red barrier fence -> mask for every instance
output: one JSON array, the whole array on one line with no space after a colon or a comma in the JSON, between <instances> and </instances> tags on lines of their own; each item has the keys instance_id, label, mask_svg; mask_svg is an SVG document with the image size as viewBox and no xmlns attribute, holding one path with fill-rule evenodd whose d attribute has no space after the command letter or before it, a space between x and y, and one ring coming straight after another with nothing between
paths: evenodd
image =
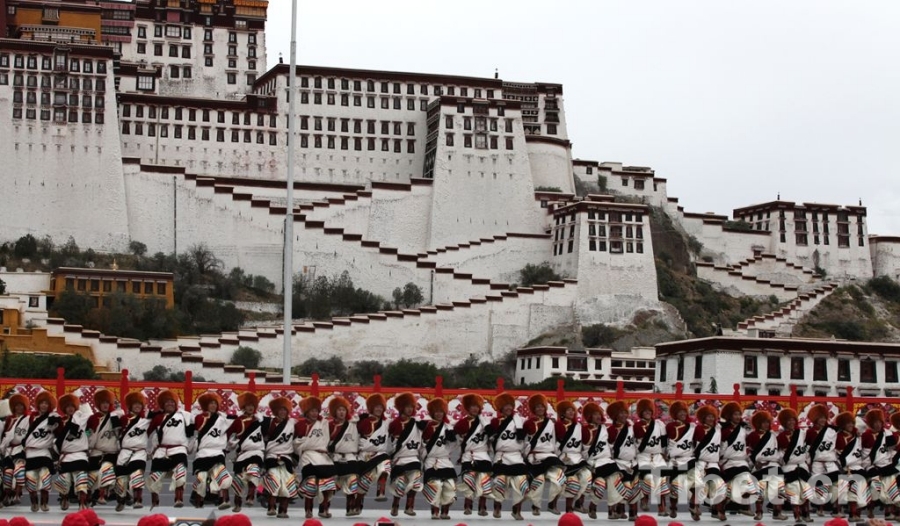
<instances>
[{"instance_id":1,"label":"red barrier fence","mask_svg":"<svg viewBox=\"0 0 900 526\"><path fill-rule=\"evenodd\" d=\"M317 375L313 375L311 384L301 386L269 384L257 384L251 372L246 384L197 383L192 380L192 373L188 370L184 383L135 381L129 380L127 370L122 371L119 381L89 380L68 380L64 378L64 370L60 367L56 380L18 379L0 378L0 393L5 394L13 391L26 395L32 402L39 392L46 390L58 397L68 393L78 394L84 406L92 406L94 392L103 389L111 390L120 401L128 392L140 390L146 395L150 409L156 409L156 396L165 389L177 394L186 407L200 410L194 404L198 395L208 391L214 391L221 395L224 403L221 410L231 413L238 412L237 396L247 391L258 394L263 411L268 411L268 400L285 395L296 403L305 396L317 396L326 403L332 396L343 396L352 402L354 414L365 411L365 398L372 393L382 393L390 403L396 394L406 391L412 392L420 398L419 413L423 416L425 403L432 398L443 398L449 402L451 416L461 416L463 411L458 402L464 394L476 392L486 400L485 415L493 413L490 403L496 395L506 390L519 401L518 411L524 416L527 412L525 399L536 392L505 388L503 380L499 378L494 390L445 389L440 376L435 378L434 387L422 388L399 388L382 386L380 376L374 376L374 386L321 385ZM857 397L849 386L845 397L798 396L796 386L791 386L789 396L766 396L741 394L737 383L732 393L685 393L681 384L676 384L675 393L648 393L626 392L620 380L616 392L584 391L578 392L566 391L561 379L555 392L543 392L552 405L561 400L571 400L578 407L589 401L596 401L603 407L612 402L621 400L633 405L641 398L654 399L663 420L668 418L668 407L675 401L684 401L692 413L703 404L719 406L732 401L743 404L747 418L753 411L766 410L775 415L784 407L795 409L804 424L806 410L813 404L826 404L832 417L845 410L856 415L861 425L863 415L871 408L881 408L889 415L900 409L900 399L884 397Z\"/></svg>"}]
</instances>

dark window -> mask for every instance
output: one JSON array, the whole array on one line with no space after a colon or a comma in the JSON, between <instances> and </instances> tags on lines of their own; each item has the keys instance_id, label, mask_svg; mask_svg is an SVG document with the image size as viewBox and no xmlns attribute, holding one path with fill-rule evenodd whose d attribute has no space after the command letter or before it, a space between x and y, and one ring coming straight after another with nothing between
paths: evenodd
<instances>
[{"instance_id":1,"label":"dark window","mask_svg":"<svg viewBox=\"0 0 900 526\"><path fill-rule=\"evenodd\" d=\"M897 361L887 361L884 363L885 367L885 382L892 383L898 383L898 376Z\"/></svg>"},{"instance_id":2,"label":"dark window","mask_svg":"<svg viewBox=\"0 0 900 526\"><path fill-rule=\"evenodd\" d=\"M827 366L827 362L826 358L815 358L814 361L813 381L828 381Z\"/></svg>"},{"instance_id":3,"label":"dark window","mask_svg":"<svg viewBox=\"0 0 900 526\"><path fill-rule=\"evenodd\" d=\"M702 373L703 357L699 355L695 357L694 378L702 378Z\"/></svg>"},{"instance_id":4,"label":"dark window","mask_svg":"<svg viewBox=\"0 0 900 526\"><path fill-rule=\"evenodd\" d=\"M791 357L791 364L790 379L797 379L801 380L804 379L804 359L801 357Z\"/></svg>"},{"instance_id":5,"label":"dark window","mask_svg":"<svg viewBox=\"0 0 900 526\"><path fill-rule=\"evenodd\" d=\"M860 381L867 383L876 383L877 381L876 362L868 357L860 361Z\"/></svg>"},{"instance_id":6,"label":"dark window","mask_svg":"<svg viewBox=\"0 0 900 526\"><path fill-rule=\"evenodd\" d=\"M850 367L850 363L848 359L838 359L838 381L845 381L849 382L851 378Z\"/></svg>"},{"instance_id":7,"label":"dark window","mask_svg":"<svg viewBox=\"0 0 900 526\"><path fill-rule=\"evenodd\" d=\"M757 378L758 375L757 370L757 356L745 356L744 359L744 377L749 378Z\"/></svg>"},{"instance_id":8,"label":"dark window","mask_svg":"<svg viewBox=\"0 0 900 526\"><path fill-rule=\"evenodd\" d=\"M676 379L678 381L683 381L684 377L684 358L679 356L677 364Z\"/></svg>"},{"instance_id":9,"label":"dark window","mask_svg":"<svg viewBox=\"0 0 900 526\"><path fill-rule=\"evenodd\" d=\"M781 373L780 366L781 360L779 356L771 356L767 358L767 377L770 379L781 379Z\"/></svg>"},{"instance_id":10,"label":"dark window","mask_svg":"<svg viewBox=\"0 0 900 526\"><path fill-rule=\"evenodd\" d=\"M665 359L660 361L659 366L660 364L659 371L659 381L662 382L666 380L667 372L667 359L666 361Z\"/></svg>"}]
</instances>

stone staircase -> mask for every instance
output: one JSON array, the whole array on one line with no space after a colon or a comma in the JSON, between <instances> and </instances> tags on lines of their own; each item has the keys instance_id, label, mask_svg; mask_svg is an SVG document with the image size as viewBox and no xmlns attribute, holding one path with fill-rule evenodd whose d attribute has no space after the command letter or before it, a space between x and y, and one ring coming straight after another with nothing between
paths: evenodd
<instances>
[{"instance_id":1,"label":"stone staircase","mask_svg":"<svg viewBox=\"0 0 900 526\"><path fill-rule=\"evenodd\" d=\"M791 302L777 311L761 316L756 316L739 323L734 333L741 335L748 335L750 330L774 332L775 336L790 336L793 328L800 320L838 287L837 283L830 282L821 284L811 291L801 293Z\"/></svg>"}]
</instances>

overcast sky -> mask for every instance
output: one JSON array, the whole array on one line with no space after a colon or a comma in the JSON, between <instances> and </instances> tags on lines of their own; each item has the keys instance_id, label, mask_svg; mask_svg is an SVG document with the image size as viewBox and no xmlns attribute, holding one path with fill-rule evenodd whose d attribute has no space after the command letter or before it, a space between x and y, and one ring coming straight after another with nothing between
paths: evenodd
<instances>
[{"instance_id":1,"label":"overcast sky","mask_svg":"<svg viewBox=\"0 0 900 526\"><path fill-rule=\"evenodd\" d=\"M393 0L299 0L298 62L302 64L491 77L497 67L503 80L558 82L564 84L564 103L574 158L650 166L668 180L668 190L688 211L730 213L733 208L775 199L779 191L785 200L856 205L859 198L868 208L871 234L900 234L900 1L870 1L608 1L456 0L452 2ZM270 66L277 63L279 52L289 61L291 1L271 0L267 40Z\"/></svg>"}]
</instances>

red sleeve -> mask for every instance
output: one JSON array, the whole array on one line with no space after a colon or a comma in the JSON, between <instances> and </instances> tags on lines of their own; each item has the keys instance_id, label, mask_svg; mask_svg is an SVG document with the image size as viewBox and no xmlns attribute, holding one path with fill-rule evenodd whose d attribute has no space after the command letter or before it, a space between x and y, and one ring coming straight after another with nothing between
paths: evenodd
<instances>
[{"instance_id":1,"label":"red sleeve","mask_svg":"<svg viewBox=\"0 0 900 526\"><path fill-rule=\"evenodd\" d=\"M432 420L428 421L422 435L425 442L429 441L433 437L435 432L437 428L438 422Z\"/></svg>"},{"instance_id":2,"label":"red sleeve","mask_svg":"<svg viewBox=\"0 0 900 526\"><path fill-rule=\"evenodd\" d=\"M463 437L469 432L470 428L470 417L466 417L459 420L454 426L453 430L458 436Z\"/></svg>"},{"instance_id":3,"label":"red sleeve","mask_svg":"<svg viewBox=\"0 0 900 526\"><path fill-rule=\"evenodd\" d=\"M62 417L59 422L59 423L53 432L58 437L62 436L68 421L68 417Z\"/></svg>"},{"instance_id":4,"label":"red sleeve","mask_svg":"<svg viewBox=\"0 0 900 526\"><path fill-rule=\"evenodd\" d=\"M562 437L564 437L568 430L568 426L560 419L555 421L555 429L557 440L562 440Z\"/></svg>"},{"instance_id":5,"label":"red sleeve","mask_svg":"<svg viewBox=\"0 0 900 526\"><path fill-rule=\"evenodd\" d=\"M610 444L614 444L616 441L619 430L613 425L609 425L607 429L608 429L608 440Z\"/></svg>"},{"instance_id":6,"label":"red sleeve","mask_svg":"<svg viewBox=\"0 0 900 526\"><path fill-rule=\"evenodd\" d=\"M593 441L594 433L599 432L599 428L594 428L590 425L584 424L586 425L582 425L582 443L588 447Z\"/></svg>"},{"instance_id":7,"label":"red sleeve","mask_svg":"<svg viewBox=\"0 0 900 526\"><path fill-rule=\"evenodd\" d=\"M754 432L747 435L747 447L749 451L754 451L758 445L761 439L761 437L758 432Z\"/></svg>"},{"instance_id":8,"label":"red sleeve","mask_svg":"<svg viewBox=\"0 0 900 526\"><path fill-rule=\"evenodd\" d=\"M204 414L200 414L195 417L194 424L194 429L198 431L202 430L206 420L206 415Z\"/></svg>"},{"instance_id":9,"label":"red sleeve","mask_svg":"<svg viewBox=\"0 0 900 526\"><path fill-rule=\"evenodd\" d=\"M874 447L875 443L875 439L874 434L868 430L863 433L862 437L861 442L862 447L870 449L870 448Z\"/></svg>"},{"instance_id":10,"label":"red sleeve","mask_svg":"<svg viewBox=\"0 0 900 526\"><path fill-rule=\"evenodd\" d=\"M679 440L679 427L677 423L673 421L674 422L669 422L666 426L666 431L667 435L670 440Z\"/></svg>"},{"instance_id":11,"label":"red sleeve","mask_svg":"<svg viewBox=\"0 0 900 526\"><path fill-rule=\"evenodd\" d=\"M361 436L365 437L370 435L373 430L373 423L371 417L366 418L362 419L357 422L357 430Z\"/></svg>"},{"instance_id":12,"label":"red sleeve","mask_svg":"<svg viewBox=\"0 0 900 526\"><path fill-rule=\"evenodd\" d=\"M806 443L807 445L812 444L815 440L818 434L817 430L813 428L809 428L806 432Z\"/></svg>"},{"instance_id":13,"label":"red sleeve","mask_svg":"<svg viewBox=\"0 0 900 526\"><path fill-rule=\"evenodd\" d=\"M231 425L226 432L226 435L229 436L238 435L242 433L244 429L244 423L243 418L239 417L234 419Z\"/></svg>"},{"instance_id":14,"label":"red sleeve","mask_svg":"<svg viewBox=\"0 0 900 526\"><path fill-rule=\"evenodd\" d=\"M849 437L843 432L839 432L835 444L835 448L837 452L841 452L846 447Z\"/></svg>"},{"instance_id":15,"label":"red sleeve","mask_svg":"<svg viewBox=\"0 0 900 526\"><path fill-rule=\"evenodd\" d=\"M166 416L163 412L155 416L151 421L148 427L147 433L149 434L156 430L162 423Z\"/></svg>"},{"instance_id":16,"label":"red sleeve","mask_svg":"<svg viewBox=\"0 0 900 526\"><path fill-rule=\"evenodd\" d=\"M529 418L524 424L523 429L528 436L534 435L537 431L537 424L533 419Z\"/></svg>"},{"instance_id":17,"label":"red sleeve","mask_svg":"<svg viewBox=\"0 0 900 526\"><path fill-rule=\"evenodd\" d=\"M737 429L736 426L731 425L721 426L721 441L726 442L734 430Z\"/></svg>"},{"instance_id":18,"label":"red sleeve","mask_svg":"<svg viewBox=\"0 0 900 526\"><path fill-rule=\"evenodd\" d=\"M500 418L495 417L491 421L489 425L489 431L488 429L489 434L495 434L499 432L499 427L500 429L501 422Z\"/></svg>"},{"instance_id":19,"label":"red sleeve","mask_svg":"<svg viewBox=\"0 0 900 526\"><path fill-rule=\"evenodd\" d=\"M393 439L398 439L404 428L403 424L398 417L397 419L392 420L390 424L388 429L389 433Z\"/></svg>"},{"instance_id":20,"label":"red sleeve","mask_svg":"<svg viewBox=\"0 0 900 526\"><path fill-rule=\"evenodd\" d=\"M790 443L790 438L788 432L783 432L778 435L777 440L778 448L781 450L785 450L789 447Z\"/></svg>"},{"instance_id":21,"label":"red sleeve","mask_svg":"<svg viewBox=\"0 0 900 526\"><path fill-rule=\"evenodd\" d=\"M646 425L642 420L634 424L633 429L634 435L636 439L642 439L646 433Z\"/></svg>"},{"instance_id":22,"label":"red sleeve","mask_svg":"<svg viewBox=\"0 0 900 526\"><path fill-rule=\"evenodd\" d=\"M309 426L307 421L304 419L299 421L295 425L294 436L299 438L307 436Z\"/></svg>"},{"instance_id":23,"label":"red sleeve","mask_svg":"<svg viewBox=\"0 0 900 526\"><path fill-rule=\"evenodd\" d=\"M694 430L693 440L698 443L704 439L706 435L706 430L702 425L697 425Z\"/></svg>"},{"instance_id":24,"label":"red sleeve","mask_svg":"<svg viewBox=\"0 0 900 526\"><path fill-rule=\"evenodd\" d=\"M87 427L92 433L97 431L101 422L100 417L96 414L92 414L89 418L87 422Z\"/></svg>"}]
</instances>

